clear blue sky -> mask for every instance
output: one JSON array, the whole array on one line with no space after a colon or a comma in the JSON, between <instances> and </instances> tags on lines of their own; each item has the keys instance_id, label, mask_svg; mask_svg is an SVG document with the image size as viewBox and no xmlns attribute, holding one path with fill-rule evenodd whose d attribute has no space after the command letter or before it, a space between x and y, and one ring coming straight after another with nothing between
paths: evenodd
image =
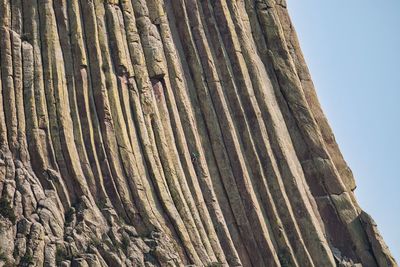
<instances>
[{"instance_id":1,"label":"clear blue sky","mask_svg":"<svg viewBox=\"0 0 400 267\"><path fill-rule=\"evenodd\" d=\"M340 0L332 1L310 0L288 0L288 7L297 32L321 102L346 160L352 169L358 185L356 195L362 207L373 216L379 227L380 231L398 262L400 262L400 91L400 0L375 1L369 0Z\"/></svg>"}]
</instances>

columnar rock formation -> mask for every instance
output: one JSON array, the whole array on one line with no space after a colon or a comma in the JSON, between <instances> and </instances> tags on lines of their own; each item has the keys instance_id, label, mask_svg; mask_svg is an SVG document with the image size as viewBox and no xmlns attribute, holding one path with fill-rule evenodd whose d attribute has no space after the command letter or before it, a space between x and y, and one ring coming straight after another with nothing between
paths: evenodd
<instances>
[{"instance_id":1,"label":"columnar rock formation","mask_svg":"<svg viewBox=\"0 0 400 267\"><path fill-rule=\"evenodd\" d=\"M0 0L0 236L0 266L184 266L324 266L396 266L372 219L360 209L353 194L355 184L350 170L344 161L321 109L283 0Z\"/></svg>"}]
</instances>

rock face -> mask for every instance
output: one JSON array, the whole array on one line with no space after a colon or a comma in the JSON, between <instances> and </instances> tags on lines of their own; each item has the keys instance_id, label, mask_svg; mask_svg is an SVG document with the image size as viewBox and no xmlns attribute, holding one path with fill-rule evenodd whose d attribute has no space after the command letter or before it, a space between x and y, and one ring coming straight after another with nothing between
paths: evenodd
<instances>
[{"instance_id":1,"label":"rock face","mask_svg":"<svg viewBox=\"0 0 400 267\"><path fill-rule=\"evenodd\" d=\"M344 161L321 109L283 0L0 0L0 266L269 266L317 266L397 266L372 219L359 208L353 193L355 185L351 171Z\"/></svg>"}]
</instances>

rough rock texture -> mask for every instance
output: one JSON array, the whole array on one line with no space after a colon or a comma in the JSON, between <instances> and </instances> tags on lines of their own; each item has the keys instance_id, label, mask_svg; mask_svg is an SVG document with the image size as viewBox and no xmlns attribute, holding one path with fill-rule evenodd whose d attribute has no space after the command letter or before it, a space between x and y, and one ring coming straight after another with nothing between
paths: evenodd
<instances>
[{"instance_id":1,"label":"rough rock texture","mask_svg":"<svg viewBox=\"0 0 400 267\"><path fill-rule=\"evenodd\" d=\"M372 219L360 209L353 194L355 184L350 170L343 159L319 104L283 0L0 0L0 266L269 266L323 266L397 266Z\"/></svg>"}]
</instances>

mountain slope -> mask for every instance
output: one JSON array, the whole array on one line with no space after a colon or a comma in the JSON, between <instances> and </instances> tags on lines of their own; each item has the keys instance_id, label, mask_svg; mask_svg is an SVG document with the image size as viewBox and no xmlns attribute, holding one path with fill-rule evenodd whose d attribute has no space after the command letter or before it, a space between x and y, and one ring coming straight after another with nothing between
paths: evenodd
<instances>
[{"instance_id":1,"label":"mountain slope","mask_svg":"<svg viewBox=\"0 0 400 267\"><path fill-rule=\"evenodd\" d=\"M0 0L0 200L0 262L7 266L177 266L193 264L197 266L358 266L397 266L371 218L361 210L354 197L355 181L340 152L328 123L321 109L283 0L56 0Z\"/></svg>"}]
</instances>

